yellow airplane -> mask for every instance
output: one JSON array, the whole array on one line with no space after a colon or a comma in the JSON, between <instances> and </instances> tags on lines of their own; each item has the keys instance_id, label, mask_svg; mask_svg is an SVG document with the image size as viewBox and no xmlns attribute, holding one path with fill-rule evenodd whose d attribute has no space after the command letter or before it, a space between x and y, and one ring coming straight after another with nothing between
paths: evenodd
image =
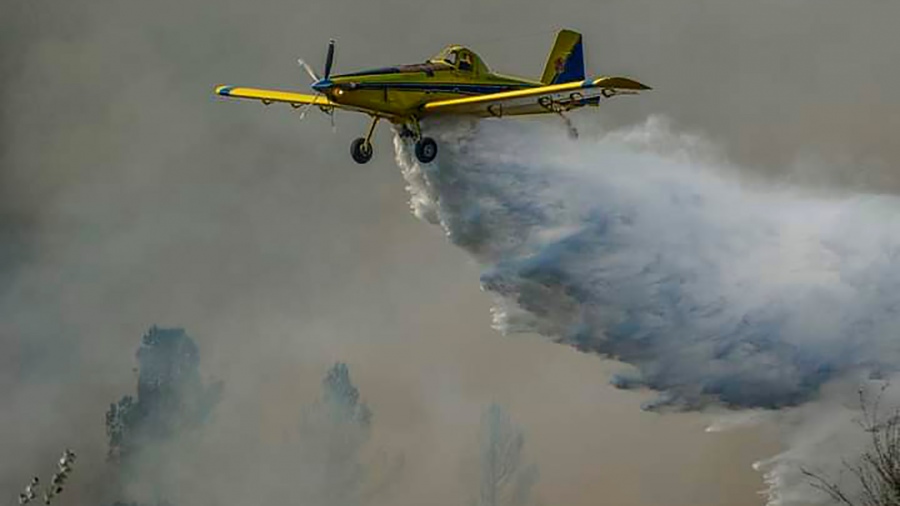
<instances>
[{"instance_id":1,"label":"yellow airplane","mask_svg":"<svg viewBox=\"0 0 900 506\"><path fill-rule=\"evenodd\" d=\"M465 115L482 118L552 113L565 117L563 113L585 106L598 106L601 99L623 94L635 94L650 87L625 77L604 77L585 79L582 34L568 30L560 30L539 81L507 76L492 72L479 56L469 49L458 45L450 45L424 63L388 67L331 76L334 59L334 39L329 42L323 76L319 76L302 60L297 61L311 77L313 94L224 85L216 86L215 91L219 96L259 100L266 105L276 102L283 102L301 110L301 117L314 105L332 117L336 108L368 114L373 119L366 136L355 139L351 145L351 156L359 164L368 162L373 155L372 138L379 119L386 119L398 126L401 136L415 138L415 155L422 164L432 162L437 154L437 144L432 138L423 136L419 123L421 119L441 115ZM568 122L572 136L577 134Z\"/></svg>"}]
</instances>

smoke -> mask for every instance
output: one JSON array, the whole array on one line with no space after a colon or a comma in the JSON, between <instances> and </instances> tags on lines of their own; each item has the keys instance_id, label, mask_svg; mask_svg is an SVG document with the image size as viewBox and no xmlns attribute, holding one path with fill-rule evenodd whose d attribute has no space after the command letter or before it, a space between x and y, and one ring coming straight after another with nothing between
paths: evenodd
<instances>
[{"instance_id":1,"label":"smoke","mask_svg":"<svg viewBox=\"0 0 900 506\"><path fill-rule=\"evenodd\" d=\"M698 137L672 135L659 117L637 127L597 135L577 143L565 140L561 129L538 123L438 123L429 130L442 147L437 163L418 165L407 141L395 140L398 162L409 185L412 210L419 217L443 227L450 241L471 253L482 264L481 285L494 296L494 326L505 332L536 332L585 352L597 353L632 365L637 372L614 376L610 381L619 388L645 387L660 392L644 409L695 410L718 404L736 409L793 407L825 399L790 412L788 439L794 446L776 459L763 463L771 504L787 503L797 497L810 500L795 472L798 462L828 466L840 453L810 450L850 426L846 417L829 416L828 426L820 426L822 410L832 414L848 397L839 393L823 397L823 386L893 372L900 361L896 332L900 327L900 261L899 198L875 195L821 195L744 180Z\"/></svg>"},{"instance_id":2,"label":"smoke","mask_svg":"<svg viewBox=\"0 0 900 506\"><path fill-rule=\"evenodd\" d=\"M8 0L0 18L0 361L0 452L0 487L12 496L71 444L81 460L65 500L88 504L105 504L119 497L98 497L106 482L103 415L110 403L134 391L134 352L141 334L153 323L186 327L202 351L202 376L224 380L227 388L213 418L193 445L180 445L170 471L174 502L252 503L297 497L292 480L305 471L283 455L282 433L296 433L300 408L319 396L320 375L337 360L346 361L376 416L372 442L408 456L407 476L390 504L460 504L470 493L456 477L459 461L476 451L475 422L485 403L501 401L522 424L543 470L537 492L559 503L635 505L757 504L758 478L748 466L775 445L755 433L703 434L700 414L658 419L633 407L645 397L599 386L614 365L530 338L513 343L494 334L484 312L490 296L477 293L475 265L404 211L404 191L394 168L387 135L379 129L373 163L359 168L349 160L346 144L366 128L363 116L337 115L338 135L331 135L327 118L312 114L301 124L291 108L220 101L209 92L219 82L307 90L308 80L294 62L301 56L320 68L328 38L338 39L336 72L421 60L450 42L470 45L497 71L525 76L539 75L557 26L583 30L589 71L633 76L653 86L655 92L602 111L603 121L619 126L656 111L708 137L743 166L775 173L799 153L829 159L872 159L872 168L810 165L801 177L871 187L897 189L898 129L897 2L689 0L522 2L424 2L320 0L214 3L187 0L62 2ZM629 141L680 156L717 158L699 138L631 131ZM326 20L310 14L325 10L333 14Z\"/></svg>"}]
</instances>

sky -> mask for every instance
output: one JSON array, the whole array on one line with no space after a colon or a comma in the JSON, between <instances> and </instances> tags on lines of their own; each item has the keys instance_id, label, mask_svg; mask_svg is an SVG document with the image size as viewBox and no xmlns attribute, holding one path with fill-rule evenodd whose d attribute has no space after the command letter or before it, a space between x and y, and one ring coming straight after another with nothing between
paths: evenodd
<instances>
[{"instance_id":1,"label":"sky","mask_svg":"<svg viewBox=\"0 0 900 506\"><path fill-rule=\"evenodd\" d=\"M652 393L615 391L608 377L623 366L530 336L502 336L491 328L490 298L478 289L479 267L435 229L414 218L386 127L377 132L375 160L361 167L349 160L349 141L363 132L364 118L338 114L334 135L325 116L312 114L303 123L289 107L224 102L210 93L217 83L304 88L309 80L295 62L300 56L319 68L329 38L337 39L336 71L423 60L450 42L471 45L495 71L538 76L557 27L583 31L589 72L632 76L655 90L575 117L579 124L616 128L643 122L650 114L666 117L675 131L701 136L746 177L805 185L836 193L898 191L900 152L892 138L900 120L900 102L888 95L900 82L895 62L897 3L880 0L715 1L411 2L400 1L262 2L65 2L3 0L0 40L0 341L0 454L18 456L0 460L0 488L11 495L68 444L84 448L78 493L93 499L102 496L103 413L109 403L134 390L134 355L140 336L151 324L184 326L200 345L203 374L224 381L226 391L210 436L234 474L264 457L274 434L295 424L298 407L315 398L318 379L333 361L345 360L376 417L377 444L404 453L412 468L391 494L392 504L467 501L466 462L474 456L478 414L491 401L501 402L526 432L529 458L542 467L538 490L546 503L648 505L760 504L761 479L749 464L778 450L777 438L763 428L706 434L709 415L660 415L639 410ZM229 497L234 485L204 474L202 455L188 471L221 487L214 497Z\"/></svg>"}]
</instances>

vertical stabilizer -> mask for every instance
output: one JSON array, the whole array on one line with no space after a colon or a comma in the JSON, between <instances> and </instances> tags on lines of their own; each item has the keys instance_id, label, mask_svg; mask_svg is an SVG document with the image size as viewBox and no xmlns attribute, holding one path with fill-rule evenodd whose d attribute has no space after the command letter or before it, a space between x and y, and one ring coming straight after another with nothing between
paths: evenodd
<instances>
[{"instance_id":1,"label":"vertical stabilizer","mask_svg":"<svg viewBox=\"0 0 900 506\"><path fill-rule=\"evenodd\" d=\"M581 34L570 30L561 30L557 35L556 41L549 55L541 80L544 85L565 83L575 81L585 80L584 58Z\"/></svg>"}]
</instances>

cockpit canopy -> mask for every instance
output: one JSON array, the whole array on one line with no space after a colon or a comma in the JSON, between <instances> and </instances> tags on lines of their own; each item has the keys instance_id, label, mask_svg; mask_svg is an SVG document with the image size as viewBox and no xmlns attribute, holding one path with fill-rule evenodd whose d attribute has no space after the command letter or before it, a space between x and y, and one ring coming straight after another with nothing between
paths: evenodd
<instances>
[{"instance_id":1,"label":"cockpit canopy","mask_svg":"<svg viewBox=\"0 0 900 506\"><path fill-rule=\"evenodd\" d=\"M472 72L476 74L485 74L491 72L486 64L482 61L480 57L470 50L462 46L456 45L449 45L428 61L432 63L442 63L447 64L463 72Z\"/></svg>"}]
</instances>

